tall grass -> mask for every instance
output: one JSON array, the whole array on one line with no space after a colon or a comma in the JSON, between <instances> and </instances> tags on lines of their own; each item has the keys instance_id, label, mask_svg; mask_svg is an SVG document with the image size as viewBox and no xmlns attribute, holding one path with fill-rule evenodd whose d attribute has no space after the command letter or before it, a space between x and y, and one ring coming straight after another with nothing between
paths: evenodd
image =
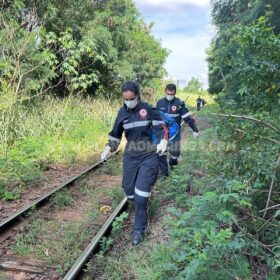
<instances>
[{"instance_id":1,"label":"tall grass","mask_svg":"<svg viewBox=\"0 0 280 280\"><path fill-rule=\"evenodd\" d=\"M40 172L50 164L56 163L63 164L70 164L74 162L90 160L94 154L102 148L107 139L108 132L112 126L119 105L117 101L110 101L102 99L82 98L72 96L67 98L62 99L50 97L44 99L33 101L27 105L21 104L13 107L10 118L14 120L8 128L5 122L0 122L0 131L10 135L9 138L1 138L0 147L2 156L0 158L0 198L9 199L16 198L21 188L27 181L31 181L40 177Z\"/></svg>"},{"instance_id":2,"label":"tall grass","mask_svg":"<svg viewBox=\"0 0 280 280\"><path fill-rule=\"evenodd\" d=\"M112 126L120 104L118 101L111 101L100 98L96 99L90 98L82 98L72 96L62 99L51 97L29 101L27 104L14 102L8 105L3 101L0 110L0 197L8 200L17 198L22 189L28 181L33 181L40 177L41 171L45 169L51 164L69 164L80 161L86 161L91 159L97 151L100 151L107 139L107 135ZM198 95L178 92L177 96L183 100L187 98L186 105L190 108L195 107ZM157 91L148 102L155 104L158 99L164 97L164 92ZM209 104L213 104L213 99L207 95L201 95ZM144 95L142 99L147 99Z\"/></svg>"}]
</instances>

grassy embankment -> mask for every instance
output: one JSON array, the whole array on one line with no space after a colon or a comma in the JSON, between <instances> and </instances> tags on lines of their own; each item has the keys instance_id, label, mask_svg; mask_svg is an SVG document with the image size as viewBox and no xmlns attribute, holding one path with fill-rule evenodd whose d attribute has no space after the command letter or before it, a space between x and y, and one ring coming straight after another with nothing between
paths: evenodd
<instances>
[{"instance_id":1,"label":"grassy embankment","mask_svg":"<svg viewBox=\"0 0 280 280\"><path fill-rule=\"evenodd\" d=\"M219 126L216 120L209 113L218 110L214 104L197 113L198 125L201 129L200 137L196 140L189 136L182 148L182 161L168 179L157 183L150 207L153 211L150 232L143 244L137 248L131 247L128 229L124 235L115 238L114 243L118 244L106 255L101 255L94 261L92 269L97 277L96 279L157 279L222 280L242 279L246 280L259 279L279 280L279 264L279 256L259 241L254 234L254 228L264 228L264 222L256 217L250 227L246 222L247 212L253 214L252 198L246 182L241 180L233 174L227 173L227 169L231 163L226 155L233 148L224 142L219 135Z\"/></svg>"},{"instance_id":2,"label":"grassy embankment","mask_svg":"<svg viewBox=\"0 0 280 280\"><path fill-rule=\"evenodd\" d=\"M16 108L14 114L19 116L13 126L8 128L1 127L1 131L7 130L11 135L8 143L8 148L1 146L2 156L0 156L0 199L8 200L18 198L22 190L28 182L33 182L41 177L41 172L46 169L52 164L68 165L80 161L86 161L92 159L95 153L101 150L107 138L108 131L111 126L117 112L118 103L100 99L85 99L74 97L70 97L63 99L58 99L50 97L43 101L37 102L27 107L23 107Z\"/></svg>"},{"instance_id":3,"label":"grassy embankment","mask_svg":"<svg viewBox=\"0 0 280 280\"><path fill-rule=\"evenodd\" d=\"M121 168L120 154L110 160L98 170L86 177L80 178L70 190L63 190L57 193L52 197L51 202L53 204L51 214L48 208L43 209L39 212L33 213L30 224L26 226L24 231L18 234L11 250L15 255L32 257L38 260L46 261L49 265L53 266L58 273L63 274L70 268L82 252L86 246L115 208L120 202L123 197L123 192L120 185L121 177L119 176ZM104 211L101 207L105 207Z\"/></svg>"},{"instance_id":4,"label":"grassy embankment","mask_svg":"<svg viewBox=\"0 0 280 280\"><path fill-rule=\"evenodd\" d=\"M18 116L12 127L7 128L1 127L2 131L7 131L11 135L9 139L6 143L8 146L4 153L4 145L0 146L2 153L0 157L0 199L7 200L18 199L22 190L27 183L31 183L40 178L42 172L54 164L70 165L76 162L90 160L96 152L101 150L107 139L107 133L111 128L119 106L120 102L111 102L101 99L81 99L74 97L62 99L49 98L39 102L35 102L27 107L22 106L15 109L14 114ZM195 107L197 95L179 92L177 96L184 100L188 97L186 104L190 107ZM156 103L156 98L162 98L163 93L158 92L150 103ZM208 96L203 96L210 105L213 100Z\"/></svg>"}]
</instances>

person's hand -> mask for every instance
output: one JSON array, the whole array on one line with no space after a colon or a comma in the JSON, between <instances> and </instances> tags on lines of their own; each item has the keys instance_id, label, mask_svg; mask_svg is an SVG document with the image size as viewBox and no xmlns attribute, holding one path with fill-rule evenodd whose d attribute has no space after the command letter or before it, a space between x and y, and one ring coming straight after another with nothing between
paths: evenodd
<instances>
[{"instance_id":1,"label":"person's hand","mask_svg":"<svg viewBox=\"0 0 280 280\"><path fill-rule=\"evenodd\" d=\"M166 152L168 143L168 141L164 139L163 138L157 146L157 153L161 155Z\"/></svg>"},{"instance_id":2,"label":"person's hand","mask_svg":"<svg viewBox=\"0 0 280 280\"><path fill-rule=\"evenodd\" d=\"M101 160L103 161L107 159L111 154L111 147L110 146L106 146L101 154Z\"/></svg>"},{"instance_id":3,"label":"person's hand","mask_svg":"<svg viewBox=\"0 0 280 280\"><path fill-rule=\"evenodd\" d=\"M191 133L193 134L194 139L195 139L200 135L198 134L200 133L196 132Z\"/></svg>"}]
</instances>

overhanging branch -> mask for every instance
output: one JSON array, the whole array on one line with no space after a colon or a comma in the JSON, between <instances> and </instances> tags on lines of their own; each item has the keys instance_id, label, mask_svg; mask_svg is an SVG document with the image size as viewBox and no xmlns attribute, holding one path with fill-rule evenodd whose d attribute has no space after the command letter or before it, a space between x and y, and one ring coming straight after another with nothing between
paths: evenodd
<instances>
[{"instance_id":1,"label":"overhanging branch","mask_svg":"<svg viewBox=\"0 0 280 280\"><path fill-rule=\"evenodd\" d=\"M274 126L269 123L265 122L262 120L257 119L252 117L240 115L224 114L216 113L212 113L210 114L220 116L222 117L231 118L244 119L249 120L268 127L276 132L280 134L280 129Z\"/></svg>"}]
</instances>

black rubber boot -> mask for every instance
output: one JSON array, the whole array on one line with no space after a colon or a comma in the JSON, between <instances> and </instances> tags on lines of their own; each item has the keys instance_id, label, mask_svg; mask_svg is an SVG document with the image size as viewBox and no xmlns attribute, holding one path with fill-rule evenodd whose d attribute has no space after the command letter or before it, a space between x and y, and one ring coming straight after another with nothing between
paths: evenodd
<instances>
[{"instance_id":1,"label":"black rubber boot","mask_svg":"<svg viewBox=\"0 0 280 280\"><path fill-rule=\"evenodd\" d=\"M178 165L178 161L179 160L175 159L170 158L169 161L169 165L171 168L177 166Z\"/></svg>"},{"instance_id":2,"label":"black rubber boot","mask_svg":"<svg viewBox=\"0 0 280 280\"><path fill-rule=\"evenodd\" d=\"M135 246L139 245L144 239L144 233L140 232L142 231L135 231L137 230L133 231L132 240L132 245Z\"/></svg>"}]
</instances>

